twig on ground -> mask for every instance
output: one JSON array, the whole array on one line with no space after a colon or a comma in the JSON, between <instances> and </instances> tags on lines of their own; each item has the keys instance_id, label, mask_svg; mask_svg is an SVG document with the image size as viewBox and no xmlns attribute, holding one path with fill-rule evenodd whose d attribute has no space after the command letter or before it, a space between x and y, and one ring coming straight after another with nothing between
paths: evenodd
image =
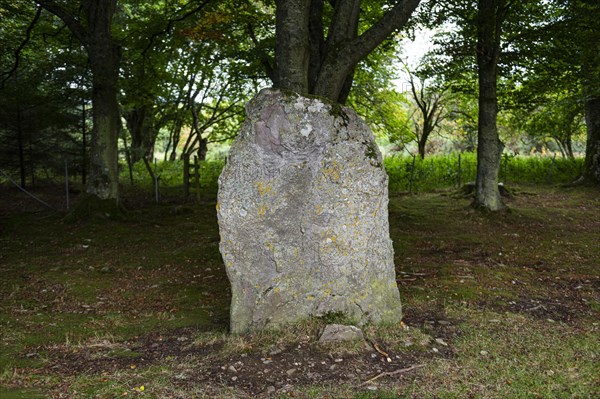
<instances>
[{"instance_id":1,"label":"twig on ground","mask_svg":"<svg viewBox=\"0 0 600 399\"><path fill-rule=\"evenodd\" d=\"M375 342L373 342L373 346L376 351L386 358L387 362L390 363L391 363L391 359L389 356L389 354L380 349L377 343Z\"/></svg>"},{"instance_id":2,"label":"twig on ground","mask_svg":"<svg viewBox=\"0 0 600 399\"><path fill-rule=\"evenodd\" d=\"M361 387L369 384L383 377L388 376L392 376L408 372L418 368L424 367L424 364L416 364L418 365L414 365L407 368L400 369L390 372L383 372L357 386L357 387Z\"/></svg>"}]
</instances>

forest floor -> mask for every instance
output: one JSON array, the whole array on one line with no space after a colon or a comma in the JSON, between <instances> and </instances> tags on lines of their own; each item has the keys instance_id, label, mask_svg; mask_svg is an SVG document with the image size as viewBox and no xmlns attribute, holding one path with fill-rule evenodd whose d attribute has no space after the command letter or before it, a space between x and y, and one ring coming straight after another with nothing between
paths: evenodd
<instances>
[{"instance_id":1,"label":"forest floor","mask_svg":"<svg viewBox=\"0 0 600 399\"><path fill-rule=\"evenodd\" d=\"M196 203L171 202L158 205L139 200L141 193L130 193L125 205L130 209L125 220L67 224L63 213L49 211L14 189L0 186L0 398L22 398L374 398L600 398L600 193L599 189L518 186L508 203L511 211L494 215L472 211L468 199L446 192L390 197L390 220L399 288L403 301L403 324L365 327L367 342L322 346L316 341L327 320L313 320L281 330L238 336L228 335L229 285L218 249L219 239L214 196L208 195ZM63 208L62 190L47 187L37 193L54 207Z\"/></svg>"}]
</instances>

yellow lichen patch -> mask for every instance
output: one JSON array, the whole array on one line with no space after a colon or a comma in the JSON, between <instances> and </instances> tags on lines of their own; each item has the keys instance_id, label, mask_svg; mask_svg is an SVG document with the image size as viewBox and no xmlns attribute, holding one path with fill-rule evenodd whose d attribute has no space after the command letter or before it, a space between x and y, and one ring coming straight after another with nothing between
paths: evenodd
<instances>
[{"instance_id":1,"label":"yellow lichen patch","mask_svg":"<svg viewBox=\"0 0 600 399\"><path fill-rule=\"evenodd\" d=\"M323 175L330 179L330 180L335 182L339 182L341 179L340 167L337 162L333 161L329 167L324 167L322 170Z\"/></svg>"},{"instance_id":2,"label":"yellow lichen patch","mask_svg":"<svg viewBox=\"0 0 600 399\"><path fill-rule=\"evenodd\" d=\"M265 183L261 181L256 183L256 188L260 196L263 197L268 194L272 193L272 184L270 183Z\"/></svg>"},{"instance_id":3,"label":"yellow lichen patch","mask_svg":"<svg viewBox=\"0 0 600 399\"><path fill-rule=\"evenodd\" d=\"M318 204L316 206L315 204L314 212L317 214L321 214L323 211L324 210L322 206Z\"/></svg>"},{"instance_id":4,"label":"yellow lichen patch","mask_svg":"<svg viewBox=\"0 0 600 399\"><path fill-rule=\"evenodd\" d=\"M220 208L220 204L218 201L216 204L216 211L219 212Z\"/></svg>"},{"instance_id":5,"label":"yellow lichen patch","mask_svg":"<svg viewBox=\"0 0 600 399\"><path fill-rule=\"evenodd\" d=\"M258 210L258 215L260 216L264 216L266 214L267 210L266 206L261 206Z\"/></svg>"}]
</instances>

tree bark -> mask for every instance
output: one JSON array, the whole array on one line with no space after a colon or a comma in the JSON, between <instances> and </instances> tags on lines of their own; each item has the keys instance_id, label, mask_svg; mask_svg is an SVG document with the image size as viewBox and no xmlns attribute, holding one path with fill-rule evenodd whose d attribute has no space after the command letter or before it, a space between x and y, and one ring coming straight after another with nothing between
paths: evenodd
<instances>
[{"instance_id":1,"label":"tree bark","mask_svg":"<svg viewBox=\"0 0 600 399\"><path fill-rule=\"evenodd\" d=\"M497 66L499 57L502 16L498 14L503 5L503 0L478 0L478 36L477 55L479 90L479 110L478 133L477 164L476 189L474 207L490 211L497 211L505 207L502 201L498 186L498 177L503 147L498 135L497 122L498 105L496 84L497 74Z\"/></svg>"},{"instance_id":2,"label":"tree bark","mask_svg":"<svg viewBox=\"0 0 600 399\"><path fill-rule=\"evenodd\" d=\"M117 82L119 74L120 54L120 48L113 39L111 33L112 21L116 8L116 0L92 1L81 1L84 22L79 20L60 4L53 0L37 0L38 4L61 19L86 49L90 63L92 75L92 91L93 123L91 141L89 173L86 186L86 192L103 200L112 200L118 203L119 194L118 185L118 134L120 121L117 97Z\"/></svg>"},{"instance_id":3,"label":"tree bark","mask_svg":"<svg viewBox=\"0 0 600 399\"><path fill-rule=\"evenodd\" d=\"M595 97L589 96L585 101L585 115L587 134L586 151L586 155L584 163L584 168L582 177L586 180L594 184L600 184L600 97Z\"/></svg>"},{"instance_id":4,"label":"tree bark","mask_svg":"<svg viewBox=\"0 0 600 399\"><path fill-rule=\"evenodd\" d=\"M17 139L18 147L19 161L20 179L21 187L26 188L26 173L24 151L24 134L22 126L22 113L21 108L18 103L16 108L17 118L16 123Z\"/></svg>"},{"instance_id":5,"label":"tree bark","mask_svg":"<svg viewBox=\"0 0 600 399\"><path fill-rule=\"evenodd\" d=\"M84 44L88 52L92 74L93 124L90 163L90 171L86 193L98 196L101 199L112 199L118 201L119 194L118 187L118 134L120 122L119 109L117 98L117 82L119 73L120 55L120 48L114 41L111 35L112 18L116 10L116 0L98 2L92 1L84 3L87 7L88 34Z\"/></svg>"},{"instance_id":6,"label":"tree bark","mask_svg":"<svg viewBox=\"0 0 600 399\"><path fill-rule=\"evenodd\" d=\"M360 8L360 0L337 0L333 2L334 12L327 34L327 38L324 42L322 18L323 8L323 0L277 0L275 60L275 86L281 89L294 91L303 94L315 94L336 102L345 102L351 86L354 69L359 62L366 57L395 31L405 25L421 0L399 0L380 20L359 36L358 27Z\"/></svg>"},{"instance_id":7,"label":"tree bark","mask_svg":"<svg viewBox=\"0 0 600 399\"><path fill-rule=\"evenodd\" d=\"M152 113L152 105L143 105L124 114L127 123L128 129L131 136L131 160L133 165L145 156L149 159L154 159L154 145L157 131L154 127L154 119Z\"/></svg>"},{"instance_id":8,"label":"tree bark","mask_svg":"<svg viewBox=\"0 0 600 399\"><path fill-rule=\"evenodd\" d=\"M276 30L275 63L278 86L282 89L294 91L303 94L307 94L309 90L308 75L308 70L310 58L309 23L311 0L276 0Z\"/></svg>"}]
</instances>

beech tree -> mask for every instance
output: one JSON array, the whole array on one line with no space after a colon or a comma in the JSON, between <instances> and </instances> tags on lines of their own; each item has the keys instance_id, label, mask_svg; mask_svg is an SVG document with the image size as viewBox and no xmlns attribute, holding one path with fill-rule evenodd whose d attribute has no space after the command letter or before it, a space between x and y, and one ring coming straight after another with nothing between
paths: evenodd
<instances>
[{"instance_id":1,"label":"beech tree","mask_svg":"<svg viewBox=\"0 0 600 399\"><path fill-rule=\"evenodd\" d=\"M87 194L118 203L119 196L118 183L118 151L117 144L120 121L119 107L117 99L117 84L121 54L121 48L113 37L111 32L113 19L116 9L117 0L91 1L81 1L78 8L69 9L62 3L52 0L36 0L37 4L61 19L86 50L89 60L92 77L92 90L93 124L91 139L91 150L89 164L89 172L86 188Z\"/></svg>"},{"instance_id":2,"label":"beech tree","mask_svg":"<svg viewBox=\"0 0 600 399\"><path fill-rule=\"evenodd\" d=\"M381 8L385 11L375 23L363 32L359 33L359 25L361 14L361 0L333 0L326 4L324 0L276 0L276 28L274 73L272 75L274 85L279 88L294 91L301 94L315 94L340 103L345 103L352 85L354 70L357 64L393 33L406 25L421 0L399 0L392 3L381 2ZM325 8L330 5L333 9L328 27L325 28Z\"/></svg>"},{"instance_id":3,"label":"beech tree","mask_svg":"<svg viewBox=\"0 0 600 399\"><path fill-rule=\"evenodd\" d=\"M466 93L478 93L478 123L476 195L472 206L486 210L495 211L505 208L498 189L498 176L503 145L499 139L497 119L500 106L506 107L506 103L512 90L522 82L522 58L528 58L537 43L527 35L532 26L541 25L544 17L544 6L536 0L518 2L511 0L475 0L467 1L429 2L430 24L436 26L449 22L453 24L453 31L437 39L440 47L429 69L429 73L442 75L454 91ZM499 82L503 85L498 89Z\"/></svg>"},{"instance_id":4,"label":"beech tree","mask_svg":"<svg viewBox=\"0 0 600 399\"><path fill-rule=\"evenodd\" d=\"M499 138L497 124L498 103L497 88L497 71L501 48L503 24L510 9L510 0L478 0L477 31L477 58L479 93L478 134L476 191L473 205L477 208L496 211L505 207L502 201L498 186L498 176L503 149L503 145Z\"/></svg>"},{"instance_id":5,"label":"beech tree","mask_svg":"<svg viewBox=\"0 0 600 399\"><path fill-rule=\"evenodd\" d=\"M557 39L556 48L557 57L564 62L575 66L575 74L581 85L587 133L586 154L583 171L579 183L585 183L600 184L600 31L597 26L600 15L600 4L593 0L557 0L562 12L563 18L559 19L555 26Z\"/></svg>"}]
</instances>

